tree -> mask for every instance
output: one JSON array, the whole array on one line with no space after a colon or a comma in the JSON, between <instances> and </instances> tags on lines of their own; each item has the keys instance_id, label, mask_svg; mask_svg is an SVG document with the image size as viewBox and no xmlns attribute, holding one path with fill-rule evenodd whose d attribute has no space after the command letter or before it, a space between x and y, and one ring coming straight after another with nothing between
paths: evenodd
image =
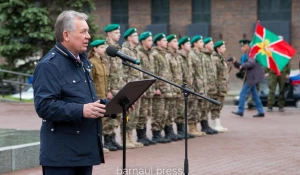
<instances>
[{"instance_id":1,"label":"tree","mask_svg":"<svg viewBox=\"0 0 300 175\"><path fill-rule=\"evenodd\" d=\"M90 17L88 21L90 29L90 33L93 37L97 30L97 27L94 23L94 18L90 12L96 8L92 0L46 0L42 1L30 0L0 0L0 51L0 55L4 57L7 63L6 69L23 72L27 72L34 69L34 60L27 58L31 58L35 55L43 56L54 45L55 41L53 27L58 14L63 10L70 9L86 12ZM20 60L24 61L23 65L16 66L16 63Z\"/></svg>"}]
</instances>

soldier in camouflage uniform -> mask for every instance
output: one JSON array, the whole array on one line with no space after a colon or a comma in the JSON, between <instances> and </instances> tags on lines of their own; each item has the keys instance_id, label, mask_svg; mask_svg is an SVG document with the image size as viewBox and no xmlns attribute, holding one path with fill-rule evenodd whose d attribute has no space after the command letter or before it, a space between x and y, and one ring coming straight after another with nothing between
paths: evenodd
<instances>
[{"instance_id":1,"label":"soldier in camouflage uniform","mask_svg":"<svg viewBox=\"0 0 300 175\"><path fill-rule=\"evenodd\" d=\"M177 103L177 98L181 97L181 91L177 87L171 86L172 91L173 93L172 98L170 98L166 99L166 105L168 105L169 106L168 115L165 122L165 126L164 129L165 133L165 137L173 141L181 140L185 137L179 134L177 136L174 132L173 127L173 120L175 119L177 123L179 119L178 117L180 117L175 109L183 111L183 106L180 106L180 103ZM178 42L175 34L171 34L166 37L168 44L167 52L166 53L165 57L168 63L169 63L169 67L171 75L170 78L172 78L167 80L174 82L175 84L182 85L182 78L181 74L182 74L180 65L176 57L178 56Z\"/></svg>"},{"instance_id":2,"label":"soldier in camouflage uniform","mask_svg":"<svg viewBox=\"0 0 300 175\"><path fill-rule=\"evenodd\" d=\"M155 89L154 95L153 98L153 109L151 121L152 131L152 136L153 134L152 140L156 141L158 143L166 143L171 142L171 140L166 138L161 137L161 131L164 129L165 125L164 123L166 120L168 110L168 106L165 105L165 99L168 98L172 98L172 93L171 86L168 84L162 81L156 81L154 85ZM154 74L161 77L165 79L170 79L171 74L169 69L169 65L166 60L165 57L167 46L167 41L165 35L162 33L158 33L160 34L155 35L153 41L156 46L155 46L151 49L150 58L150 59L154 60L154 64L155 66L154 70Z\"/></svg>"},{"instance_id":3,"label":"soldier in camouflage uniform","mask_svg":"<svg viewBox=\"0 0 300 175\"><path fill-rule=\"evenodd\" d=\"M205 64L206 61L204 57L205 57L205 53L206 51L203 47L203 39L201 35L197 35L192 38L191 42L194 48L190 51L189 56L190 61L191 59L192 69L194 70L193 75L193 83L194 91L204 96L207 96L207 90L206 86L207 82L207 78L206 73L207 75ZM207 118L208 103L207 101L203 99L198 97L194 97L191 115L191 117L189 121L189 125L195 125L191 128L195 128L196 132L200 132L203 135L210 134L214 134L214 131L204 122L207 121ZM201 122L201 128L202 126L201 132L198 130L196 126L197 122Z\"/></svg>"},{"instance_id":4,"label":"soldier in camouflage uniform","mask_svg":"<svg viewBox=\"0 0 300 175\"><path fill-rule=\"evenodd\" d=\"M267 112L272 112L273 110L273 106L275 102L275 93L277 85L277 82L279 86L279 90L278 103L279 111L282 112L284 111L285 101L284 94L285 84L286 82L289 78L291 66L289 62L283 69L281 72L280 76L276 76L278 75L273 71L269 69L265 69L265 74L268 78L269 76L269 89L268 102L267 104L268 108Z\"/></svg>"},{"instance_id":5,"label":"soldier in camouflage uniform","mask_svg":"<svg viewBox=\"0 0 300 175\"><path fill-rule=\"evenodd\" d=\"M152 145L156 144L156 142L152 140L149 139L146 134L147 130L147 124L148 118L151 118L152 114L152 99L154 92L154 86L151 86L144 94L141 98L141 102L140 111L137 124L136 127L137 136L138 136L137 142L139 142L145 145ZM137 53L137 59L140 60L141 64L141 68L146 71L153 73L154 71L154 60L149 57L151 49L153 43L152 38L152 33L148 31L140 34L139 39L139 40L141 44L142 45L138 46ZM142 79L151 79L154 78L146 74L142 74Z\"/></svg>"},{"instance_id":6,"label":"soldier in camouflage uniform","mask_svg":"<svg viewBox=\"0 0 300 175\"><path fill-rule=\"evenodd\" d=\"M196 89L193 83L194 81L194 77L195 73L197 73L203 69L200 69L199 67L195 69L193 65L194 61L191 60L194 59L199 59L194 50L195 49L194 44L194 43L198 43L202 42L202 46L203 45L202 38L202 36L198 35L194 37L193 37L191 41L190 42L192 47L194 47L186 54L182 48L180 52L182 57L180 60L181 60L182 74L183 82L186 84L187 88L188 88L196 92L200 92L200 91ZM196 136L204 135L205 133L200 132L197 128L196 126L198 121L198 116L197 118L196 110L199 99L193 95L189 95L188 106L188 113L187 111L188 119L187 117L189 128L189 133Z\"/></svg>"},{"instance_id":7,"label":"soldier in camouflage uniform","mask_svg":"<svg viewBox=\"0 0 300 175\"><path fill-rule=\"evenodd\" d=\"M191 52L191 48L190 37L186 36L181 38L180 39L178 43L179 47L178 55L176 58L179 63L180 63L181 71L181 83L185 82L188 88L191 88L191 90L195 90L192 87L192 78L193 72L192 63L190 59L189 54ZM177 126L181 131L178 133L182 133L183 137L185 135L184 120L184 98L181 92L179 92L181 96L178 102L180 105L177 105L177 108L180 106L182 108L179 110L177 109L178 117L179 117L177 121L175 120ZM191 138L202 136L205 134L197 130L196 127L197 119L194 123L190 123L191 119L196 116L189 112L188 113L188 124L189 126L188 137ZM191 106L191 102L195 101L195 96L191 95L189 100L188 103L190 103L189 107L193 110L193 106Z\"/></svg>"},{"instance_id":8,"label":"soldier in camouflage uniform","mask_svg":"<svg viewBox=\"0 0 300 175\"><path fill-rule=\"evenodd\" d=\"M211 114L211 118L213 122L212 128L218 131L219 132L226 132L229 130L221 125L220 118L220 113L223 107L223 103L228 90L228 83L229 85L228 78L229 78L228 71L228 67L226 62L223 57L226 51L225 42L221 40L219 41L218 41L214 44L214 48L215 52L214 51L213 57L215 62L217 74L217 79L216 83L217 87L217 91L218 91L216 96L218 101L222 102L221 106L213 105L212 106Z\"/></svg>"},{"instance_id":9,"label":"soldier in camouflage uniform","mask_svg":"<svg viewBox=\"0 0 300 175\"><path fill-rule=\"evenodd\" d=\"M204 46L204 48L200 51L204 54L202 54L202 59L203 69L205 73L204 80L204 88L208 97L215 99L217 99L216 77L216 67L213 60L213 55L214 47L213 42L211 37L208 37L203 40ZM205 104L204 107L202 105L200 121L202 129L202 132L204 132L207 134L217 134L218 132L210 127L208 123L208 114L213 108L212 104L205 100L201 100L203 101L201 102Z\"/></svg>"},{"instance_id":10,"label":"soldier in camouflage uniform","mask_svg":"<svg viewBox=\"0 0 300 175\"><path fill-rule=\"evenodd\" d=\"M134 148L143 147L143 144L136 142L133 138L132 140L133 129L135 129L138 121L140 104L140 100L138 100L135 105L135 110L134 110L129 114L126 126L126 148L130 148L128 149ZM124 37L125 41L122 46L121 52L134 58L138 57L137 56L137 52L136 48L139 44L138 37L137 29L135 28L131 28L127 30L126 30L124 34ZM123 66L123 71L124 71L123 75L123 80L127 83L131 81L141 80L141 73L137 70L131 68L127 66ZM122 133L122 129L121 130L121 138L123 138L122 135L125 133ZM121 129L122 127L123 128L122 124L121 122Z\"/></svg>"},{"instance_id":11,"label":"soldier in camouflage uniform","mask_svg":"<svg viewBox=\"0 0 300 175\"><path fill-rule=\"evenodd\" d=\"M106 63L109 76L108 77L108 93L107 98L110 99L117 93L124 84L123 78L123 71L122 66L121 59L115 57L111 57L106 55L105 63ZM104 142L104 147L108 148L109 150L113 150L113 148L116 148L120 150L122 149L122 146L116 142L115 138L115 134L116 135L114 130L120 125L120 116L118 116L117 119L108 118L108 117L104 118L103 130ZM106 42L109 45L111 45L119 49L120 49L120 47L117 42L119 41L120 37L120 25L116 24L108 24L104 29L107 35Z\"/></svg>"}]
</instances>

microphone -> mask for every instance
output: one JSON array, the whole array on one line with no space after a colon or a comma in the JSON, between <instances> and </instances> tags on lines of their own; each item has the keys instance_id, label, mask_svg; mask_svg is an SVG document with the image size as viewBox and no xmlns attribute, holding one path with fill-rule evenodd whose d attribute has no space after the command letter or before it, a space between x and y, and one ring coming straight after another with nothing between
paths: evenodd
<instances>
[{"instance_id":1,"label":"microphone","mask_svg":"<svg viewBox=\"0 0 300 175\"><path fill-rule=\"evenodd\" d=\"M113 46L108 46L106 50L107 55L112 56L110 57L115 57L117 56L123 60L123 61L127 61L132 63L135 64L139 65L140 63L140 61L134 58L119 51L118 50L118 49Z\"/></svg>"}]
</instances>

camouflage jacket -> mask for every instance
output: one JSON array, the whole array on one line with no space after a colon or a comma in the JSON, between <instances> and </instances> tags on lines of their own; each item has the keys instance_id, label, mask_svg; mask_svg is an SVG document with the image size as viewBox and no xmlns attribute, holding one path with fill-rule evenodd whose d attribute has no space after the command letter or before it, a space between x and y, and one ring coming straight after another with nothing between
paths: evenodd
<instances>
[{"instance_id":1,"label":"camouflage jacket","mask_svg":"<svg viewBox=\"0 0 300 175\"><path fill-rule=\"evenodd\" d=\"M171 73L172 79L171 81L180 86L183 85L182 75L182 71L181 62L182 56L180 52L179 51L169 50L168 51L165 56L166 59L169 64ZM172 91L174 92L173 96L176 97L180 97L181 95L181 89L180 89L176 87L172 86Z\"/></svg>"},{"instance_id":2,"label":"camouflage jacket","mask_svg":"<svg viewBox=\"0 0 300 175\"><path fill-rule=\"evenodd\" d=\"M150 58L150 59L154 60L155 69L154 70L154 74L163 78L167 80L171 80L171 72L169 68L169 64L166 59L165 56L166 52L165 50L161 50L157 47L156 46L151 49ZM158 89L161 91L162 95L161 97L164 98L171 98L172 96L172 94L171 85L168 84L162 81L157 80L155 84L155 88L156 90Z\"/></svg>"},{"instance_id":3,"label":"camouflage jacket","mask_svg":"<svg viewBox=\"0 0 300 175\"><path fill-rule=\"evenodd\" d=\"M141 68L146 71L152 73L154 73L154 62L153 58L151 59L149 55L150 55L151 48L150 50L145 50L141 45L137 47L137 59L140 60L141 64ZM153 96L154 92L154 86L151 86L148 90L144 95L149 98ZM142 79L151 79L154 78L146 74L142 73Z\"/></svg>"},{"instance_id":4,"label":"camouflage jacket","mask_svg":"<svg viewBox=\"0 0 300 175\"><path fill-rule=\"evenodd\" d=\"M141 78L141 72L132 68L123 65L123 80L126 82L134 81L136 80L140 80ZM121 52L134 58L138 57L137 56L137 52L136 47L132 48L131 49L129 43L124 45L125 41L122 46ZM139 67L138 65L134 65L132 66ZM131 64L130 62L129 64Z\"/></svg>"},{"instance_id":5,"label":"camouflage jacket","mask_svg":"<svg viewBox=\"0 0 300 175\"><path fill-rule=\"evenodd\" d=\"M201 51L203 54L203 62L204 68L206 72L205 76L206 82L205 80L206 84L204 85L206 85L205 89L207 90L207 94L208 94L212 95L217 94L218 91L216 85L217 77L216 66L213 57L213 53L210 52L206 49L202 49Z\"/></svg>"},{"instance_id":6,"label":"camouflage jacket","mask_svg":"<svg viewBox=\"0 0 300 175\"><path fill-rule=\"evenodd\" d=\"M229 81L228 82L229 76L228 72L229 70L228 66L227 64L223 57L215 52L214 52L213 56L215 63L216 67L217 77L216 82L218 91L218 95L223 96L225 96L227 93L228 89L228 85Z\"/></svg>"},{"instance_id":7,"label":"camouflage jacket","mask_svg":"<svg viewBox=\"0 0 300 175\"><path fill-rule=\"evenodd\" d=\"M207 93L205 89L206 79L205 80L206 75L206 71L205 71L203 55L204 55L202 52L195 48L194 48L189 52L189 56L188 56L191 62L192 69L192 80L194 91L203 95L206 95ZM185 71L187 71L186 69Z\"/></svg>"},{"instance_id":8,"label":"camouflage jacket","mask_svg":"<svg viewBox=\"0 0 300 175\"><path fill-rule=\"evenodd\" d=\"M190 53L186 56L183 56L180 61L182 73L182 81L187 84L187 88L192 89L190 90L194 90L193 85L193 78L194 72L192 62L190 56L191 52L188 52Z\"/></svg>"},{"instance_id":9,"label":"camouflage jacket","mask_svg":"<svg viewBox=\"0 0 300 175\"><path fill-rule=\"evenodd\" d=\"M114 95L118 92L125 83L124 84L123 77L123 71L122 60L116 57L111 57L107 55L106 54L107 64L107 68L109 76L108 79L108 91L112 93ZM117 48L117 49L121 49L121 48L118 44L114 45L110 44L107 38L106 43L109 45L111 45Z\"/></svg>"}]
</instances>

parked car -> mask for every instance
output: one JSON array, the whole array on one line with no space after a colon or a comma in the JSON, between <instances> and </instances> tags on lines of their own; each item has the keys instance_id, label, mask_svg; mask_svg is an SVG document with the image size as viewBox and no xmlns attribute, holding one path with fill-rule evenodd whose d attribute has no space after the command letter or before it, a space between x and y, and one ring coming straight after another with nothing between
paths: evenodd
<instances>
[{"instance_id":1,"label":"parked car","mask_svg":"<svg viewBox=\"0 0 300 175\"><path fill-rule=\"evenodd\" d=\"M288 80L285 85L284 94L286 105L287 106L294 106L298 108L300 108L300 84L292 84L292 80ZM269 91L268 82L268 78L265 79L259 83L259 96L263 105L266 106L267 104ZM275 106L277 106L278 100L279 90L279 86L277 85L275 93ZM239 97L240 96L236 96L233 101L234 105L238 105ZM255 107L254 104L246 104L247 106L245 107L251 108Z\"/></svg>"}]
</instances>

